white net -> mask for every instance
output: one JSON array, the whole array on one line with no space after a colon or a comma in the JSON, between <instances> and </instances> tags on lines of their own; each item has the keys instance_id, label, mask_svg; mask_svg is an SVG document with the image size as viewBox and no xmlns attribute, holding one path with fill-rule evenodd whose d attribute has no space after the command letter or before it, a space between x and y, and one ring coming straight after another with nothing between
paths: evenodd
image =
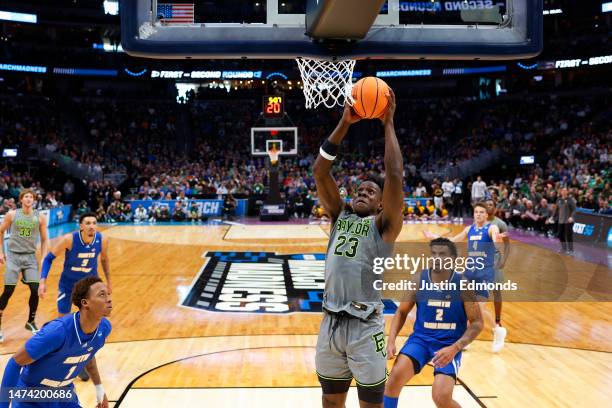
<instances>
[{"instance_id":1,"label":"white net","mask_svg":"<svg viewBox=\"0 0 612 408\"><path fill-rule=\"evenodd\" d=\"M306 108L310 109L323 105L328 108L332 108L335 106L343 106L347 103L352 106L354 101L351 94L352 86L352 76L356 61L352 60L333 61L299 58L295 60L297 61L304 87L303 90L306 100Z\"/></svg>"}]
</instances>

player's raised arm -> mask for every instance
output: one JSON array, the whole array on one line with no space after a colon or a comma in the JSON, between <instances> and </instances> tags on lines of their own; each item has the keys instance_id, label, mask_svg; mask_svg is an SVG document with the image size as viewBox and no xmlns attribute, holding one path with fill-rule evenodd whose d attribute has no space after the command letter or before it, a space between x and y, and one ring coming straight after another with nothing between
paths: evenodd
<instances>
[{"instance_id":1,"label":"player's raised arm","mask_svg":"<svg viewBox=\"0 0 612 408\"><path fill-rule=\"evenodd\" d=\"M4 244L4 234L10 227L14 217L15 211L11 209L4 217L2 224L0 224L0 264L5 263Z\"/></svg>"},{"instance_id":2,"label":"player's raised arm","mask_svg":"<svg viewBox=\"0 0 612 408\"><path fill-rule=\"evenodd\" d=\"M53 262L56 257L63 253L67 250L71 249L72 245L72 234L65 234L60 240L48 253L44 258L42 263L41 274L41 278L39 284L38 293L39 297L44 298L46 291L46 280L50 271Z\"/></svg>"},{"instance_id":3,"label":"player's raised arm","mask_svg":"<svg viewBox=\"0 0 612 408\"><path fill-rule=\"evenodd\" d=\"M393 243L401 231L403 222L403 159L401 150L396 135L394 127L394 115L396 107L396 102L394 92L389 87L389 92L388 99L389 107L382 120L384 126L385 138L385 150L384 157L385 177L382 200L383 210L377 217L377 224L383 240L388 243Z\"/></svg>"},{"instance_id":4,"label":"player's raised arm","mask_svg":"<svg viewBox=\"0 0 612 408\"><path fill-rule=\"evenodd\" d=\"M335 129L321 147L318 155L313 166L313 173L317 190L318 197L320 202L334 223L344 207L344 203L340 196L337 184L331 173L333 161L336 157L339 146L346 134L351 124L355 123L361 119L353 112L351 107L346 105L344 109L343 116Z\"/></svg>"},{"instance_id":5,"label":"player's raised arm","mask_svg":"<svg viewBox=\"0 0 612 408\"><path fill-rule=\"evenodd\" d=\"M109 249L109 237L102 237L102 246L100 256L101 263L104 274L105 275L108 294L112 294L112 290L110 270Z\"/></svg>"}]
</instances>

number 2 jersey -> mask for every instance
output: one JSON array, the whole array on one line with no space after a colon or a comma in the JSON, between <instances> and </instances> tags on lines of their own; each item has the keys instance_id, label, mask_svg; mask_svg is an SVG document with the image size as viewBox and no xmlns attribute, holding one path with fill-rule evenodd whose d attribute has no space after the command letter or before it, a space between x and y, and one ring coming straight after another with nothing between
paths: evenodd
<instances>
[{"instance_id":1,"label":"number 2 jersey","mask_svg":"<svg viewBox=\"0 0 612 408\"><path fill-rule=\"evenodd\" d=\"M433 289L420 289L432 283L430 270L423 270L420 277L419 288L416 294L416 319L414 325L414 331L412 335L423 339L436 341L444 345L452 344L462 337L467 328L467 315L465 311L460 283L462 279L460 274L453 272L448 282L450 288L441 290Z\"/></svg>"},{"instance_id":2,"label":"number 2 jersey","mask_svg":"<svg viewBox=\"0 0 612 408\"><path fill-rule=\"evenodd\" d=\"M66 250L63 270L60 281L67 282L75 282L89 276L98 276L98 258L102 250L102 235L97 231L93 240L90 244L85 244L82 239L80 231L73 232L73 241L71 250Z\"/></svg>"},{"instance_id":3,"label":"number 2 jersey","mask_svg":"<svg viewBox=\"0 0 612 408\"><path fill-rule=\"evenodd\" d=\"M36 361L24 367L20 376L19 385L29 387L64 387L72 384L73 380L84 367L95 355L97 351L103 347L112 327L107 319L103 318L94 333L85 334L81 328L79 319L80 313L76 312L56 319L45 324L40 331L26 342L25 349L29 356Z\"/></svg>"}]
</instances>

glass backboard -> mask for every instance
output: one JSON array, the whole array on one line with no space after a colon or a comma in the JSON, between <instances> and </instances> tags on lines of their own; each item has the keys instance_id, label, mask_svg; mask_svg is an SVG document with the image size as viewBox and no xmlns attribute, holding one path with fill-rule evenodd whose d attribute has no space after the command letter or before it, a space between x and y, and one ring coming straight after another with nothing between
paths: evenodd
<instances>
[{"instance_id":1,"label":"glass backboard","mask_svg":"<svg viewBox=\"0 0 612 408\"><path fill-rule=\"evenodd\" d=\"M306 0L179 0L172 2L153 0L122 0L120 12L122 23L122 46L128 53L138 56L161 58L269 58L290 59L294 58L349 59L502 59L525 58L537 55L542 47L543 0L430 0L412 1L388 0L383 5L378 16L365 37L359 40L338 40L326 41L314 40L306 35Z\"/></svg>"}]
</instances>

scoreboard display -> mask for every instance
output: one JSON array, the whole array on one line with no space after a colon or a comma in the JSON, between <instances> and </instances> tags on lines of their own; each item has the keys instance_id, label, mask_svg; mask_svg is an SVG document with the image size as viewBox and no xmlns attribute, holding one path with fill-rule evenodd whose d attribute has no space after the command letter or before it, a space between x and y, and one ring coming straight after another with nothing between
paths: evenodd
<instances>
[{"instance_id":1,"label":"scoreboard display","mask_svg":"<svg viewBox=\"0 0 612 408\"><path fill-rule=\"evenodd\" d=\"M264 117L269 118L279 118L284 116L284 96L280 95L267 95L263 97L263 113Z\"/></svg>"}]
</instances>

